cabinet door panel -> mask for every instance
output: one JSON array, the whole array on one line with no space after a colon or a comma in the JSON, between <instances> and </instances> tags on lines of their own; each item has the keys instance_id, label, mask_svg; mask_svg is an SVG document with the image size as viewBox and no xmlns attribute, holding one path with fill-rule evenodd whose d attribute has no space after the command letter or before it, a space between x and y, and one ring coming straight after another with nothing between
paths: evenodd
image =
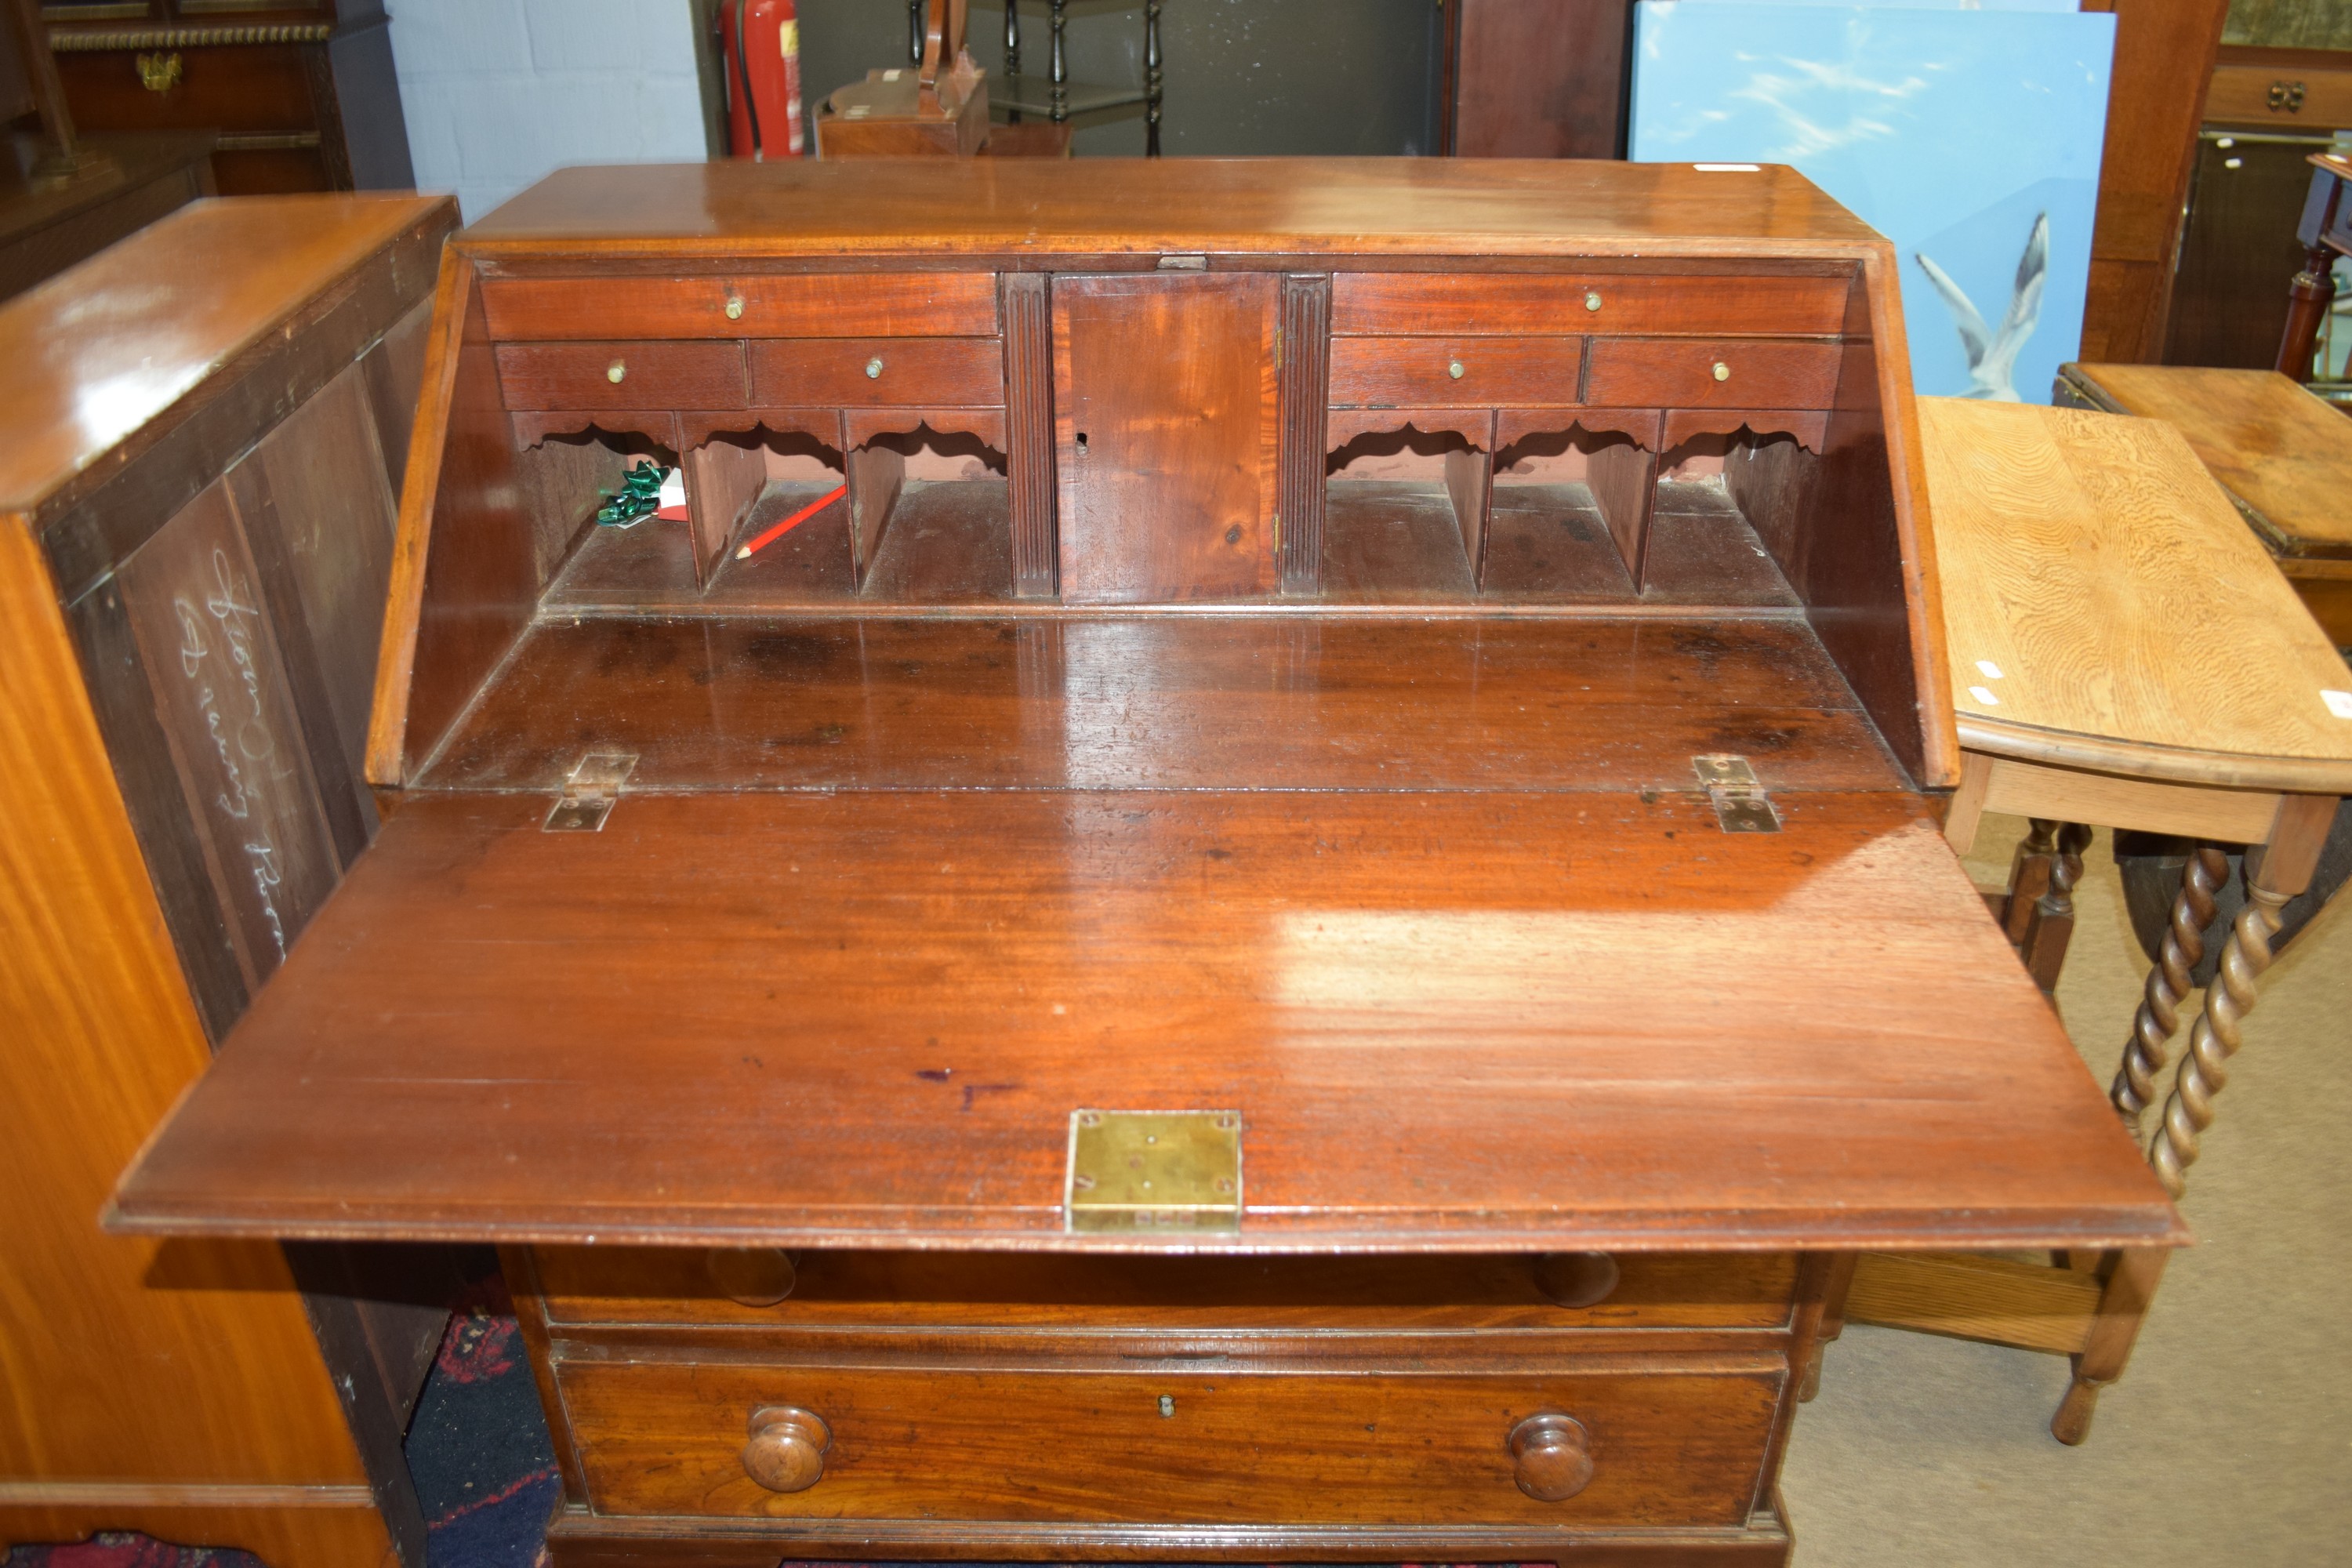
<instances>
[{"instance_id":1,"label":"cabinet door panel","mask_svg":"<svg viewBox=\"0 0 2352 1568\"><path fill-rule=\"evenodd\" d=\"M1279 411L1275 342L1279 279L1274 274L1195 274L1057 278L1052 286L1062 595L1074 603L1243 597L1272 589L1277 538L1273 510Z\"/></svg>"}]
</instances>

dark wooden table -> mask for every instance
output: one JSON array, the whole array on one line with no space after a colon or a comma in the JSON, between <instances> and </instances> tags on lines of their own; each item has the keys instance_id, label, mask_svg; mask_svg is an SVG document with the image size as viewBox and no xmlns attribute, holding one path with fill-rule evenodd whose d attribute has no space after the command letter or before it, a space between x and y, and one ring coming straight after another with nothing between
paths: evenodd
<instances>
[{"instance_id":1,"label":"dark wooden table","mask_svg":"<svg viewBox=\"0 0 2352 1568\"><path fill-rule=\"evenodd\" d=\"M1889 247L1791 171L1424 161L929 162L569 171L462 235L446 258L368 755L386 827L116 1194L118 1229L503 1242L568 1486L551 1539L560 1563L827 1555L1374 1559L1601 1553L1624 1563L1786 1560L1776 1471L1801 1386L1860 1248L2165 1247L2181 1226L1939 835L1958 763ZM686 468L688 520L590 525L600 499L638 457ZM749 559L740 542L841 483L847 496ZM1371 451L1420 468L1351 479Z\"/></svg>"}]
</instances>

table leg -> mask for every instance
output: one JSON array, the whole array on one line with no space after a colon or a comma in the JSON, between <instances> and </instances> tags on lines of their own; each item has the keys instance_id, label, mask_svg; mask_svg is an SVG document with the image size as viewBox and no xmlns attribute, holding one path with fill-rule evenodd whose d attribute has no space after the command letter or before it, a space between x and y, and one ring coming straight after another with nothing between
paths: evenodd
<instances>
[{"instance_id":1,"label":"table leg","mask_svg":"<svg viewBox=\"0 0 2352 1568\"><path fill-rule=\"evenodd\" d=\"M2084 1342L2084 1348L2073 1357L2074 1379L2051 1423L2052 1435L2063 1444L2079 1445L2088 1435L2099 1392L2121 1377L2169 1254L2165 1248L2137 1248L2106 1253L2101 1262L2102 1291L2095 1315Z\"/></svg>"},{"instance_id":2,"label":"table leg","mask_svg":"<svg viewBox=\"0 0 2352 1568\"><path fill-rule=\"evenodd\" d=\"M2118 1072L2111 1088L2111 1102L2137 1137L2143 1113L2157 1099L2156 1077L2168 1064L2170 1041L2179 1029L2178 1007L2191 988L2191 973L2204 956L2206 933L2216 915L2216 893L2228 875L2228 857L2219 849L2200 845L2191 848L2156 963L2152 965Z\"/></svg>"},{"instance_id":3,"label":"table leg","mask_svg":"<svg viewBox=\"0 0 2352 1568\"><path fill-rule=\"evenodd\" d=\"M2070 822L2058 828L2054 851L2048 861L2046 889L2032 904L2020 945L2021 955L2040 989L2053 994L2071 939L2075 915L2073 894L2084 870L2084 854L2092 840L2092 828Z\"/></svg>"},{"instance_id":4,"label":"table leg","mask_svg":"<svg viewBox=\"0 0 2352 1568\"><path fill-rule=\"evenodd\" d=\"M2282 926L2282 907L2308 885L2337 805L2328 796L2290 795L2282 798L2277 821L2267 843L2247 852L2247 903L2233 923L2165 1110L2162 1123L2149 1148L2149 1160L2170 1195L2178 1199L2185 1189L2185 1171L2199 1156L2200 1137L2214 1123L2213 1100L2226 1085L2228 1060L2242 1045L2242 1021L2256 1004L2256 983L2273 960L2269 941Z\"/></svg>"},{"instance_id":5,"label":"table leg","mask_svg":"<svg viewBox=\"0 0 2352 1568\"><path fill-rule=\"evenodd\" d=\"M2048 890L2053 863L2055 858L2055 834L2060 825L2053 819L2029 818L2029 833L2013 853L2009 898L2002 915L2003 931L2013 945L2021 944L2027 935L2035 901Z\"/></svg>"}]
</instances>

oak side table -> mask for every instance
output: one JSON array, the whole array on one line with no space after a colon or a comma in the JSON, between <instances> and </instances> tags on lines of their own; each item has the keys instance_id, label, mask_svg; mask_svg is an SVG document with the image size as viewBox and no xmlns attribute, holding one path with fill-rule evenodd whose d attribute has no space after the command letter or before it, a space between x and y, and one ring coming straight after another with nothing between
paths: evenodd
<instances>
[{"instance_id":1,"label":"oak side table","mask_svg":"<svg viewBox=\"0 0 2352 1568\"><path fill-rule=\"evenodd\" d=\"M2176 1199L2210 1126L2286 901L2306 887L2340 796L2352 789L2352 674L2181 434L2166 422L2060 408L1922 398L1919 406L1963 769L1946 825L1947 840L1964 855L1986 809L2020 814L2033 821L2001 910L2010 934L2044 989L2053 986L2073 918L2071 896L2093 828L2137 829L2247 845L2248 902L2232 927L2147 1152L2152 1167ZM1859 1264L1846 1318L2070 1354L2076 1376L2051 1427L2063 1443L2086 1436L2097 1390L2120 1375L2164 1259L2158 1251L2059 1254L2053 1266L1947 1255L1870 1255ZM2158 1098L2190 973L2201 957L2227 861L2220 849L2200 846L2189 862L2110 1096L2134 1131Z\"/></svg>"}]
</instances>

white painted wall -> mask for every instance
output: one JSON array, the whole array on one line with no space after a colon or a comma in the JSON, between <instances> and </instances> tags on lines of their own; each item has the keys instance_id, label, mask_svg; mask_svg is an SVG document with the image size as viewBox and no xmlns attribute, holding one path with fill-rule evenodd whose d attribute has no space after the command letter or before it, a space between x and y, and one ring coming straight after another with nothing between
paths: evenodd
<instances>
[{"instance_id":1,"label":"white painted wall","mask_svg":"<svg viewBox=\"0 0 2352 1568\"><path fill-rule=\"evenodd\" d=\"M698 77L691 0L388 0L392 36L417 186L427 191L456 191L469 222L559 166L589 163L701 162L709 155Z\"/></svg>"}]
</instances>

